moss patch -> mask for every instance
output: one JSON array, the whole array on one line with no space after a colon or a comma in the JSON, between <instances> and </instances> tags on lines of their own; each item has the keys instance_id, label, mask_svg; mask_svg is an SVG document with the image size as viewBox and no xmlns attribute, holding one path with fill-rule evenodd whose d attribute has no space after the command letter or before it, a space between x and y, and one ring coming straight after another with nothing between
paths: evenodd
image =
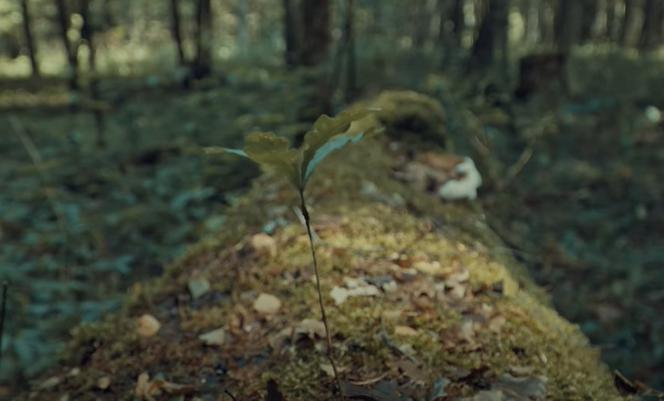
<instances>
[{"instance_id":1,"label":"moss patch","mask_svg":"<svg viewBox=\"0 0 664 401\"><path fill-rule=\"evenodd\" d=\"M344 379L369 388L382 381L393 381L401 393L420 399L427 397L435 383L444 380L448 399L471 397L482 391L497 391L506 381L537 382L541 400L620 400L609 374L578 328L561 318L485 224L481 210L471 204L445 204L394 179L390 170L396 157L383 140L368 141L332 157L310 184L309 198L314 227L320 239L318 246L322 279L338 363ZM274 379L289 400L330 400L333 384L324 358L322 337L303 328L304 319L319 319L305 232L293 216L289 206L297 204L295 194L284 181L265 175L255 181L253 190L231 210L229 222L219 237L204 240L154 283L133 289L127 308L104 323L78 329L68 362L49 377L58 379L34 387L29 397L36 400L58 399L95 400L134 399L138 376L142 373L188 387L184 398L219 399L227 389L239 399L262 399L267 380ZM290 221L273 232L277 255L254 252L250 240L267 222ZM378 295L352 297L336 306L330 296L331 289L358 285L379 287ZM135 319L147 312L163 324L156 336L142 339L134 332ZM277 296L283 304L277 313L266 317L253 309L253 302L261 292ZM194 301L187 292L188 280L203 277L212 284L209 292ZM202 333L224 327L227 341L220 347L208 347L198 338ZM96 385L100 377L109 377L112 383L104 391ZM175 396L163 388L157 400ZM393 202L397 193L402 201Z\"/></svg>"}]
</instances>

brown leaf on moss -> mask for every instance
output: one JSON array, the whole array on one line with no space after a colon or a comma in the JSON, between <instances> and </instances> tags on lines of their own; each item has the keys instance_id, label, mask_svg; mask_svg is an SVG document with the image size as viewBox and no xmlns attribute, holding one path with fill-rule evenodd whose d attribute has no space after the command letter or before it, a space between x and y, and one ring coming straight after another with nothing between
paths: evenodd
<instances>
[{"instance_id":1,"label":"brown leaf on moss","mask_svg":"<svg viewBox=\"0 0 664 401\"><path fill-rule=\"evenodd\" d=\"M139 375L135 388L134 393L140 400L149 401L154 401L159 396L164 393L171 395L186 395L194 393L196 389L195 386L179 384L160 379L150 380L150 375L146 372L144 372Z\"/></svg>"},{"instance_id":2,"label":"brown leaf on moss","mask_svg":"<svg viewBox=\"0 0 664 401\"><path fill-rule=\"evenodd\" d=\"M142 337L151 337L157 334L160 329L161 325L159 321L153 316L149 314L145 314L137 319L137 323L136 330L138 334Z\"/></svg>"},{"instance_id":3,"label":"brown leaf on moss","mask_svg":"<svg viewBox=\"0 0 664 401\"><path fill-rule=\"evenodd\" d=\"M270 257L270 258L276 256L277 252L277 245L275 239L267 234L263 233L259 233L252 236L250 240L250 245L253 251L257 254L261 256Z\"/></svg>"},{"instance_id":4,"label":"brown leaf on moss","mask_svg":"<svg viewBox=\"0 0 664 401\"><path fill-rule=\"evenodd\" d=\"M259 313L263 315L273 315L277 313L281 307L281 302L278 298L271 294L261 293L256 299L253 304L254 309Z\"/></svg>"}]
</instances>

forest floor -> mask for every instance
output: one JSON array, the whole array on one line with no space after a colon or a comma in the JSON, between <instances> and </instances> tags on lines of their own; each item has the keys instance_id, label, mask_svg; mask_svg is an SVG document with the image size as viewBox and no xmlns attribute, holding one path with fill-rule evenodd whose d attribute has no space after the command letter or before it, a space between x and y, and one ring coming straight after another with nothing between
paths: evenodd
<instances>
[{"instance_id":1,"label":"forest floor","mask_svg":"<svg viewBox=\"0 0 664 401\"><path fill-rule=\"evenodd\" d=\"M191 242L224 228L224 210L259 172L251 165L206 157L200 147L210 145L238 146L248 131L273 130L290 137L300 128L295 115L304 91L294 75L272 68L240 68L229 71L223 83L184 92L154 77L105 81L102 90L110 105L105 122L108 147L102 150L95 148L95 125L91 112L69 112L70 99L59 80L32 90L26 82L0 83L0 122L7 128L0 138L0 235L3 245L0 255L3 277L10 280L11 313L5 338L2 377L19 372L28 377L49 365L70 328L80 320L92 320L117 307L130 284L156 275ZM607 363L628 375L664 388L664 323L657 313L664 305L664 277L657 271L664 263L664 186L661 182L664 169L664 126L656 111L664 109L664 101L646 82L641 85L648 89L627 91L615 84L611 93L587 85L556 104L532 102L524 104L497 101L476 86L451 85L446 78L431 74L408 86L438 97L446 109L450 133L460 144L457 151L474 153L466 128L472 125L492 150L483 156L503 166L516 166L513 179L500 191L490 184L480 196L493 227L549 292L560 312L583 329L602 350ZM600 76L592 82L598 87L616 77ZM595 70L609 69L606 59L595 62Z\"/></svg>"}]
</instances>

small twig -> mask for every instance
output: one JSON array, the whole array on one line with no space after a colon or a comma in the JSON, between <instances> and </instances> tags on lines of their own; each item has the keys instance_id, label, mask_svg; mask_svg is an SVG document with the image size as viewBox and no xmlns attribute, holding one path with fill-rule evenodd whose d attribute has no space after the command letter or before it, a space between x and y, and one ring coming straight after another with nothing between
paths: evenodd
<instances>
[{"instance_id":1,"label":"small twig","mask_svg":"<svg viewBox=\"0 0 664 401\"><path fill-rule=\"evenodd\" d=\"M26 132L20 121L15 116L10 116L9 119L11 126L21 142L29 156L39 176L45 197L51 207L62 230L64 231L64 219L61 213L59 213L56 203L47 187L47 180L43 170L43 160L37 148L34 143Z\"/></svg>"},{"instance_id":2,"label":"small twig","mask_svg":"<svg viewBox=\"0 0 664 401\"><path fill-rule=\"evenodd\" d=\"M311 228L310 216L307 209L303 190L299 190L301 204L301 208L307 230L312 258L318 296L319 305L322 319L325 330L327 345L327 350L326 354L334 373L336 383L343 401L346 399L335 362L333 356L332 340L330 334L328 322L324 305L321 287L320 278L315 250L313 234Z\"/></svg>"},{"instance_id":3,"label":"small twig","mask_svg":"<svg viewBox=\"0 0 664 401\"><path fill-rule=\"evenodd\" d=\"M533 146L528 146L521 154L515 163L509 167L505 176L505 177L500 184L499 189L503 190L510 185L513 180L520 174L523 169L531 159L533 155L534 151Z\"/></svg>"},{"instance_id":4,"label":"small twig","mask_svg":"<svg viewBox=\"0 0 664 401\"><path fill-rule=\"evenodd\" d=\"M8 291L8 284L5 280L2 285L2 299L0 309L0 363L2 359L2 353L3 348L2 348L4 332L4 325L6 314L7 295Z\"/></svg>"},{"instance_id":5,"label":"small twig","mask_svg":"<svg viewBox=\"0 0 664 401\"><path fill-rule=\"evenodd\" d=\"M237 401L237 399L229 390L225 389L224 391L233 401Z\"/></svg>"}]
</instances>

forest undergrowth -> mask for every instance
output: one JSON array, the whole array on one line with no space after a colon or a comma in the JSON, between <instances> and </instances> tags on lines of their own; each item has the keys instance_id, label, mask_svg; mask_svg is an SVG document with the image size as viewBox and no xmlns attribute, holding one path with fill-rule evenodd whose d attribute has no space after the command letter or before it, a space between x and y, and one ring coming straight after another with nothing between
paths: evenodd
<instances>
[{"instance_id":1,"label":"forest undergrowth","mask_svg":"<svg viewBox=\"0 0 664 401\"><path fill-rule=\"evenodd\" d=\"M26 379L51 365L70 328L81 321L91 321L118 307L131 284L159 274L189 243L224 228L224 210L259 172L245 161L204 157L203 145L239 146L246 132L269 129L292 138L301 128L294 113L305 97L296 77L274 68L251 67L229 71L222 85L184 92L154 78L106 80L101 90L111 104L104 124L110 146L101 151L94 146L94 117L88 112L69 112L65 83L56 80L18 98L5 96L12 83L0 84L1 122L7 128L0 138L0 211L1 264L9 267L11 313L7 328L1 378L19 375ZM664 387L664 324L657 314L664 304L664 285L655 273L664 262L664 201L661 174L664 169L664 127L659 110L664 109L664 99L650 88L658 83L653 75L644 74L648 66L611 59L577 57L571 94L552 103L543 99L514 103L507 87L488 93L485 80L457 82L442 74L383 75L375 80L430 93L443 103L456 153L468 153L484 162L489 183L479 197L495 230L549 291L559 311L584 329L612 367L657 386ZM642 77L625 89L624 82L611 81L614 68L634 68Z\"/></svg>"}]
</instances>

